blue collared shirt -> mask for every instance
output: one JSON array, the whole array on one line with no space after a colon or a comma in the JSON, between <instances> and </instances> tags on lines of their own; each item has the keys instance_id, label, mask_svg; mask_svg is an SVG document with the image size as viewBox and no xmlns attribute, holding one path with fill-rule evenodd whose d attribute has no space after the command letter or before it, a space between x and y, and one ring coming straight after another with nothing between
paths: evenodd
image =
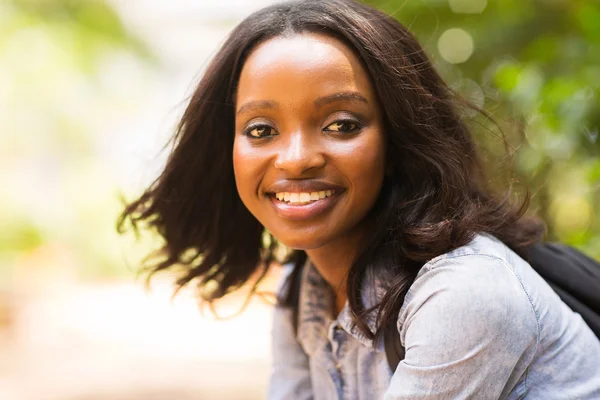
<instances>
[{"instance_id":1,"label":"blue collared shirt","mask_svg":"<svg viewBox=\"0 0 600 400\"><path fill-rule=\"evenodd\" d=\"M478 235L471 243L434 259L423 266L408 292L398 318L397 325L406 354L394 372L389 369L382 340L374 344L353 325L348 304L335 319L333 295L326 282L308 261L303 273L298 310L298 333L294 335L291 309L276 307L273 328L273 364L268 399L349 399L523 399L600 399L600 342L578 314L572 312L537 273L522 259L501 242L490 235ZM376 304L386 290L381 278L368 275L362 299L367 307ZM368 325L374 330L375 313L366 318Z\"/></svg>"}]
</instances>

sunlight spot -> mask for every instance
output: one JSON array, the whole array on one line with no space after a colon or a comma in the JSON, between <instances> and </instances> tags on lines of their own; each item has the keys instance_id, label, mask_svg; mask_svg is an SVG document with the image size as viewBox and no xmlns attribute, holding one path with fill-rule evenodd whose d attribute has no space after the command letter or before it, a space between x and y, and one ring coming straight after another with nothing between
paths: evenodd
<instances>
[{"instance_id":1,"label":"sunlight spot","mask_svg":"<svg viewBox=\"0 0 600 400\"><path fill-rule=\"evenodd\" d=\"M454 64L462 63L468 60L474 51L474 45L473 40L470 34L464 30L459 28L451 28L442 33L438 41L438 50L443 58L448 62Z\"/></svg>"},{"instance_id":2,"label":"sunlight spot","mask_svg":"<svg viewBox=\"0 0 600 400\"><path fill-rule=\"evenodd\" d=\"M449 5L451 9L454 13L473 14L477 14L482 13L487 5L487 0L449 0Z\"/></svg>"}]
</instances>

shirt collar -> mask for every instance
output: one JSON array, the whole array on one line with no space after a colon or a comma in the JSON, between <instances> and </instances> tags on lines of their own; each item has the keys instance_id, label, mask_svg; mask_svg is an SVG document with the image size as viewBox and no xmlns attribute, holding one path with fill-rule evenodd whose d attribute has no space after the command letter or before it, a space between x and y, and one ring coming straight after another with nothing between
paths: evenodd
<instances>
[{"instance_id":1,"label":"shirt collar","mask_svg":"<svg viewBox=\"0 0 600 400\"><path fill-rule=\"evenodd\" d=\"M298 339L308 354L313 354L320 343L327 339L330 325L335 322L350 335L367 347L373 347L373 341L366 337L353 322L351 312L347 301L339 315L334 320L334 296L330 287L308 258L303 270L298 307ZM364 288L361 295L365 307L369 308L378 303L386 291L381 281L375 277L372 268L368 268L365 278ZM377 309L366 315L365 321L371 331L375 331Z\"/></svg>"}]
</instances>

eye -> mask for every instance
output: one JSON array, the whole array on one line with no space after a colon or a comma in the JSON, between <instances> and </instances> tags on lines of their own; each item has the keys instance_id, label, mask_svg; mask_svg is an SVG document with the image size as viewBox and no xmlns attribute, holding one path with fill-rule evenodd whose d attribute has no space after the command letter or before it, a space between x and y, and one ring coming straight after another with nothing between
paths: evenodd
<instances>
[{"instance_id":1,"label":"eye","mask_svg":"<svg viewBox=\"0 0 600 400\"><path fill-rule=\"evenodd\" d=\"M329 132L350 133L354 133L360 131L362 125L358 121L350 120L338 120L327 126L324 130Z\"/></svg>"},{"instance_id":2,"label":"eye","mask_svg":"<svg viewBox=\"0 0 600 400\"><path fill-rule=\"evenodd\" d=\"M276 135L275 129L267 125L255 125L249 127L245 130L244 134L252 138L263 138L272 136Z\"/></svg>"}]
</instances>

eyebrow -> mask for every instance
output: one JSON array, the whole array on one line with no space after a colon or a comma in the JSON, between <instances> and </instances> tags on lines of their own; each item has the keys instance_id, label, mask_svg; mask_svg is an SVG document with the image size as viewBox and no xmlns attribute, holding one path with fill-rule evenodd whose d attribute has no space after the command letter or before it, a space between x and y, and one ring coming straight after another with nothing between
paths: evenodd
<instances>
[{"instance_id":1,"label":"eyebrow","mask_svg":"<svg viewBox=\"0 0 600 400\"><path fill-rule=\"evenodd\" d=\"M250 111L260 109L270 109L278 107L279 103L275 101L265 100L260 100L258 101L251 101L242 105L239 109L236 114L238 115Z\"/></svg>"},{"instance_id":2,"label":"eyebrow","mask_svg":"<svg viewBox=\"0 0 600 400\"><path fill-rule=\"evenodd\" d=\"M314 100L314 105L318 108L334 102L343 101L350 101L361 102L367 104L369 104L368 100L363 96L357 92L340 92L334 94L320 97ZM260 100L256 101L251 101L241 106L236 114L238 115L250 111L260 109L271 109L279 107L279 102L269 100Z\"/></svg>"},{"instance_id":3,"label":"eyebrow","mask_svg":"<svg viewBox=\"0 0 600 400\"><path fill-rule=\"evenodd\" d=\"M367 104L369 104L368 100L363 96L357 92L342 92L317 98L314 103L317 108L334 102L341 101L352 101L361 102Z\"/></svg>"}]
</instances>

